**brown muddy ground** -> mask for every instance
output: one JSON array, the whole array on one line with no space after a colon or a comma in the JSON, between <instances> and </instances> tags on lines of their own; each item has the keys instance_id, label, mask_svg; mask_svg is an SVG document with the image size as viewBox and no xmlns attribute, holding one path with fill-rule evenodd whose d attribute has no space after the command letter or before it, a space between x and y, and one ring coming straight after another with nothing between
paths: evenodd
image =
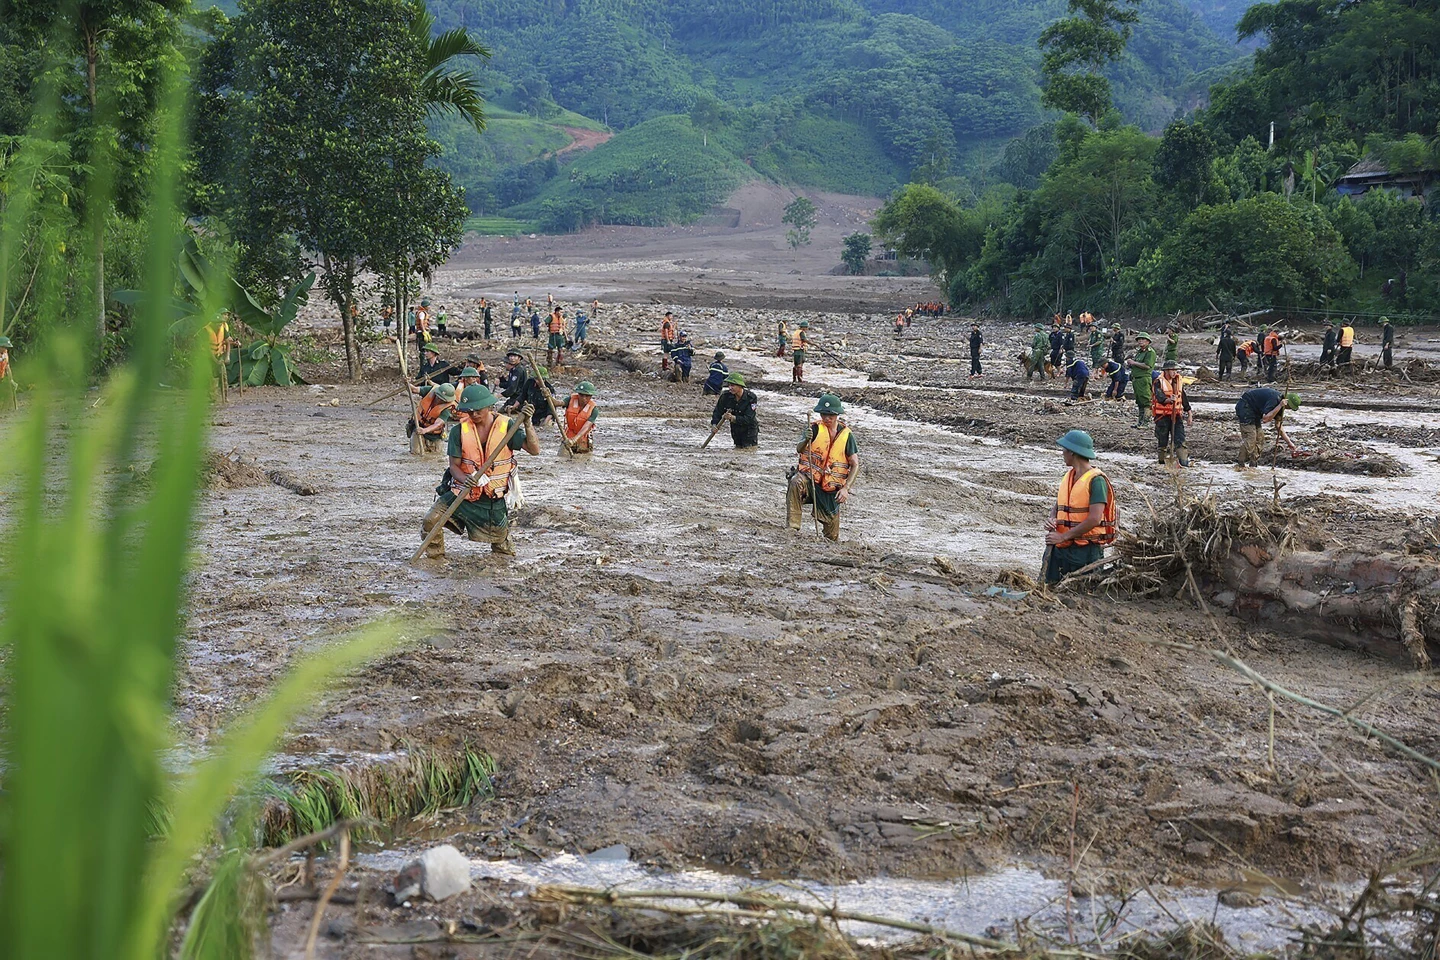
<instances>
[{"instance_id":1,"label":"brown muddy ground","mask_svg":"<svg viewBox=\"0 0 1440 960\"><path fill-rule=\"evenodd\" d=\"M296 652L396 607L415 622L415 642L325 697L287 741L287 764L357 762L413 744L475 745L499 760L498 799L448 828L462 848L487 857L585 851L620 842L653 865L707 864L761 876L955 878L1019 860L1062 872L1074 835L1094 869L1117 877L1222 883L1247 866L1302 880L1356 877L1431 840L1436 798L1418 767L1294 704L1277 704L1271 768L1266 697L1210 661L1150 643L1164 639L1233 647L1250 666L1296 692L1348 708L1427 753L1440 753L1440 694L1431 675L1228 619L1209 624L1188 601L1123 603L1083 596L986 596L1038 564L1041 526L1062 466L1052 440L1074 425L1095 431L1127 518L1174 500L1174 476L1153 464L1153 441L1104 404L1070 410L997 364L982 391L903 389L947 365L892 357L893 341L862 315L812 315L816 339L853 368L824 357L794 389L768 343L775 315L719 309L682 311L681 324L761 384L762 448L738 454L722 436L702 454L710 407L696 384L675 385L604 359L561 372L561 386L593 378L603 407L597 454L588 464L561 461L553 431L522 472L528 505L515 520L516 560L450 537L447 561L408 565L443 462L406 454L401 400L368 406L395 374L384 345L375 347L372 384L248 391L217 412L213 447L311 482L319 492L304 498L272 483L212 489L202 504L201 556L177 701L184 729L202 743L239 707L264 693ZM1294 425L1300 442L1322 422L1344 426L1333 446L1392 457L1410 472L1396 478L1292 469L1238 472L1226 462L1235 387L1206 387L1187 486L1233 497L1304 496L1336 517L1335 537L1393 547L1412 517L1439 513L1431 417L1435 389L1371 379L1365 388L1317 391ZM866 471L836 546L783 526L783 478L815 391L828 383L849 398ZM592 332L606 347L647 348L661 308L614 308ZM1325 407L1360 397L1403 412ZM1026 330L995 327L998 356ZM901 349L946 343L914 331ZM878 362L891 386L869 384ZM1367 443L1366 422L1386 427Z\"/></svg>"}]
</instances>

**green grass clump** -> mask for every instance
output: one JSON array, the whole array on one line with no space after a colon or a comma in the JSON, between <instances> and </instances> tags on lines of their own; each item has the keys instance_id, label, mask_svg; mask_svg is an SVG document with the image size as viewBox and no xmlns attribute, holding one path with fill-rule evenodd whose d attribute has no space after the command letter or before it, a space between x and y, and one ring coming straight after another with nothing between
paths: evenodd
<instances>
[{"instance_id":1,"label":"green grass clump","mask_svg":"<svg viewBox=\"0 0 1440 960\"><path fill-rule=\"evenodd\" d=\"M477 216L467 219L464 228L465 233L483 236L516 236L537 232L540 226L534 222L498 216Z\"/></svg>"},{"instance_id":2,"label":"green grass clump","mask_svg":"<svg viewBox=\"0 0 1440 960\"><path fill-rule=\"evenodd\" d=\"M347 766L332 770L300 771L284 783L271 783L270 798L260 815L260 835L265 846L279 846L305 835L319 832L344 819L367 823L353 832L359 839L375 839L392 835L409 820L493 797L496 766L491 756L466 749L450 756L432 751L415 751L400 761Z\"/></svg>"}]
</instances>

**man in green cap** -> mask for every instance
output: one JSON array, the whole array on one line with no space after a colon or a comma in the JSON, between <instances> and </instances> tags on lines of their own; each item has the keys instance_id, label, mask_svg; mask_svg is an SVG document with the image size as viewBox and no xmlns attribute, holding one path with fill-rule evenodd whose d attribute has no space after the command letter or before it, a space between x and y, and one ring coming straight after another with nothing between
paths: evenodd
<instances>
[{"instance_id":1,"label":"man in green cap","mask_svg":"<svg viewBox=\"0 0 1440 960\"><path fill-rule=\"evenodd\" d=\"M564 430L572 452L576 454L593 454L593 432L598 416L598 409L594 399L595 391L593 384L588 381L582 381L577 386L564 408Z\"/></svg>"},{"instance_id":2,"label":"man in green cap","mask_svg":"<svg viewBox=\"0 0 1440 960\"><path fill-rule=\"evenodd\" d=\"M429 535L458 497L463 500L446 525L454 532L464 534L473 542L489 542L494 553L514 556L505 498L516 466L515 452L522 449L531 456L540 454L539 440L530 418L534 409L527 404L519 408L519 424L510 437L511 419L494 411L498 399L485 386L473 385L465 389L456 408L458 424L451 430L448 446L449 466L436 491L438 499L422 521L422 537ZM439 533L426 549L427 558L444 557L444 533ZM498 454L483 475L477 471L492 454Z\"/></svg>"},{"instance_id":3,"label":"man in green cap","mask_svg":"<svg viewBox=\"0 0 1440 960\"><path fill-rule=\"evenodd\" d=\"M411 438L411 453L415 455L440 452L449 419L447 415L452 411L456 398L456 386L446 383L435 386L427 386L420 389L420 400L416 407L417 419L411 419L407 425L407 432Z\"/></svg>"},{"instance_id":4,"label":"man in green cap","mask_svg":"<svg viewBox=\"0 0 1440 960\"><path fill-rule=\"evenodd\" d=\"M1381 348L1382 362L1384 369L1391 369L1393 364L1394 331L1392 321L1387 317L1382 317L1382 339Z\"/></svg>"},{"instance_id":5,"label":"man in green cap","mask_svg":"<svg viewBox=\"0 0 1440 960\"><path fill-rule=\"evenodd\" d=\"M1065 576L1102 559L1105 547L1114 541L1117 528L1113 489L1106 475L1090 465L1096 456L1093 440L1085 431L1071 430L1058 440L1067 469L1060 483L1056 503L1045 526L1047 547L1043 575L1046 583L1057 583Z\"/></svg>"},{"instance_id":6,"label":"man in green cap","mask_svg":"<svg viewBox=\"0 0 1440 960\"><path fill-rule=\"evenodd\" d=\"M1296 393L1282 394L1274 389L1266 387L1257 387L1244 392L1237 402L1236 409L1242 441L1242 449L1238 466L1261 466L1262 444L1261 435L1264 425L1274 422L1277 437L1287 444L1293 457L1297 452L1297 447L1287 436L1283 427L1283 417L1287 410L1294 411L1300 409L1301 397Z\"/></svg>"},{"instance_id":7,"label":"man in green cap","mask_svg":"<svg viewBox=\"0 0 1440 960\"><path fill-rule=\"evenodd\" d=\"M486 386L485 378L479 369L473 366L466 366L459 373L456 386L458 392L462 394L467 387L475 385Z\"/></svg>"},{"instance_id":8,"label":"man in green cap","mask_svg":"<svg viewBox=\"0 0 1440 960\"><path fill-rule=\"evenodd\" d=\"M1027 382L1037 373L1045 380L1045 359L1050 347L1049 338L1044 325L1037 323L1034 327L1029 363L1027 369Z\"/></svg>"},{"instance_id":9,"label":"man in green cap","mask_svg":"<svg viewBox=\"0 0 1440 960\"><path fill-rule=\"evenodd\" d=\"M806 351L808 344L808 330L809 324L807 320L800 320L791 341L793 366L792 375L792 383L803 383L803 369L806 357Z\"/></svg>"},{"instance_id":10,"label":"man in green cap","mask_svg":"<svg viewBox=\"0 0 1440 960\"><path fill-rule=\"evenodd\" d=\"M724 378L724 389L717 402L712 415L711 426L716 429L722 423L730 423L732 439L737 449L754 449L758 444L758 418L756 412L757 396L746 388L744 377L738 372L732 372Z\"/></svg>"},{"instance_id":11,"label":"man in green cap","mask_svg":"<svg viewBox=\"0 0 1440 960\"><path fill-rule=\"evenodd\" d=\"M1138 411L1138 418L1134 428L1142 428L1150 418L1150 410L1152 399L1152 377L1157 361L1156 353L1151 347L1152 337L1147 333L1141 333L1136 336L1138 349L1128 362L1131 374L1133 392Z\"/></svg>"},{"instance_id":12,"label":"man in green cap","mask_svg":"<svg viewBox=\"0 0 1440 960\"><path fill-rule=\"evenodd\" d=\"M432 344L427 344L421 350L421 363L419 369L419 383L425 383L436 384L449 382L456 365L442 360L439 355L438 349Z\"/></svg>"},{"instance_id":13,"label":"man in green cap","mask_svg":"<svg viewBox=\"0 0 1440 960\"><path fill-rule=\"evenodd\" d=\"M1178 362L1179 336L1179 332L1177 327L1173 325L1167 328L1167 341L1164 359L1167 361L1173 361Z\"/></svg>"},{"instance_id":14,"label":"man in green cap","mask_svg":"<svg viewBox=\"0 0 1440 960\"><path fill-rule=\"evenodd\" d=\"M839 398L829 393L821 395L813 411L821 416L818 422L812 422L796 446L799 457L798 467L792 471L787 490L787 521L791 529L798 532L801 528L802 508L805 503L813 504L813 513L826 539L838 542L840 507L848 501L851 486L858 476L859 464L857 443L848 425L838 418L845 411Z\"/></svg>"}]
</instances>

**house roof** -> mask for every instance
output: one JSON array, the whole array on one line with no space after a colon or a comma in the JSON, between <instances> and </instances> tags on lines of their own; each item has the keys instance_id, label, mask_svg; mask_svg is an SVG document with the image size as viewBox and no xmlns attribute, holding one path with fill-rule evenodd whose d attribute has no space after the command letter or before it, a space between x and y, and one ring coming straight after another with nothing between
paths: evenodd
<instances>
[{"instance_id":1,"label":"house roof","mask_svg":"<svg viewBox=\"0 0 1440 960\"><path fill-rule=\"evenodd\" d=\"M1388 170L1384 161L1377 157L1372 156L1363 159L1351 167L1338 181L1343 181L1352 179L1403 178L1434 176L1437 171L1431 170L1424 170L1392 173Z\"/></svg>"}]
</instances>

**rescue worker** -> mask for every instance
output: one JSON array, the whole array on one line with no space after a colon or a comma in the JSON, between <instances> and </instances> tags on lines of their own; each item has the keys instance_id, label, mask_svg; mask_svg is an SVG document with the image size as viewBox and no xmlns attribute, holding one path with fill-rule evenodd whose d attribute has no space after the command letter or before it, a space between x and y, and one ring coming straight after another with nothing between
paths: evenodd
<instances>
[{"instance_id":1,"label":"rescue worker","mask_svg":"<svg viewBox=\"0 0 1440 960\"><path fill-rule=\"evenodd\" d=\"M1149 421L1152 395L1152 373L1156 366L1156 353L1151 347L1152 337L1143 332L1136 335L1137 351L1128 362L1133 393L1138 413L1137 423L1133 425L1136 430L1141 428Z\"/></svg>"},{"instance_id":2,"label":"rescue worker","mask_svg":"<svg viewBox=\"0 0 1440 960\"><path fill-rule=\"evenodd\" d=\"M1340 328L1338 341L1337 362L1340 367L1347 369L1352 362L1355 339L1355 330L1348 322Z\"/></svg>"},{"instance_id":3,"label":"rescue worker","mask_svg":"<svg viewBox=\"0 0 1440 960\"><path fill-rule=\"evenodd\" d=\"M979 323L974 322L969 337L970 371L970 380L983 376L980 357L983 338Z\"/></svg>"},{"instance_id":4,"label":"rescue worker","mask_svg":"<svg viewBox=\"0 0 1440 960\"><path fill-rule=\"evenodd\" d=\"M495 411L497 399L487 388L477 385L466 388L457 404L457 424L450 432L448 446L449 466L436 491L438 499L422 521L422 536L428 536L457 498L464 500L446 525L474 542L489 542L494 553L511 556L516 554L510 537L508 513L505 497L516 465L515 452L522 449L533 457L541 452L537 433L531 420L534 409L527 404L518 409L520 425L505 443L512 419ZM424 556L434 558L445 556L443 531L428 545ZM499 450L498 454L484 474L477 473L480 466Z\"/></svg>"},{"instance_id":5,"label":"rescue worker","mask_svg":"<svg viewBox=\"0 0 1440 960\"><path fill-rule=\"evenodd\" d=\"M204 325L219 386L221 397L225 398L228 394L229 376L228 365L232 344L237 343L229 335L229 326L225 319L221 318ZM5 379L5 373L0 371L0 380ZM8 361L2 365L8 369ZM5 339L8 347L8 338Z\"/></svg>"},{"instance_id":6,"label":"rescue worker","mask_svg":"<svg viewBox=\"0 0 1440 960\"><path fill-rule=\"evenodd\" d=\"M1106 389L1105 398L1110 400L1123 401L1125 397L1125 391L1130 379L1127 367L1122 363L1112 359L1104 361L1102 372L1109 377L1109 384Z\"/></svg>"},{"instance_id":7,"label":"rescue worker","mask_svg":"<svg viewBox=\"0 0 1440 960\"><path fill-rule=\"evenodd\" d=\"M598 410L594 398L595 392L593 384L588 381L581 381L564 408L565 434L574 454L587 454L593 453L593 433L598 416Z\"/></svg>"},{"instance_id":8,"label":"rescue worker","mask_svg":"<svg viewBox=\"0 0 1440 960\"><path fill-rule=\"evenodd\" d=\"M446 383L450 381L454 366L440 359L439 351L432 343L422 348L421 362L418 373L420 381L435 384Z\"/></svg>"},{"instance_id":9,"label":"rescue worker","mask_svg":"<svg viewBox=\"0 0 1440 960\"><path fill-rule=\"evenodd\" d=\"M1179 335L1178 329L1174 326L1170 326L1167 331L1167 341L1164 359L1166 361L1178 361Z\"/></svg>"},{"instance_id":10,"label":"rescue worker","mask_svg":"<svg viewBox=\"0 0 1440 960\"><path fill-rule=\"evenodd\" d=\"M394 311L392 307L388 305L382 309L380 317L382 321L384 336L388 339L391 335L390 327L394 321Z\"/></svg>"},{"instance_id":11,"label":"rescue worker","mask_svg":"<svg viewBox=\"0 0 1440 960\"><path fill-rule=\"evenodd\" d=\"M530 322L532 333L532 339L539 340L541 329L541 317L537 309L532 309L530 316Z\"/></svg>"},{"instance_id":12,"label":"rescue worker","mask_svg":"<svg viewBox=\"0 0 1440 960\"><path fill-rule=\"evenodd\" d=\"M1387 317L1382 317L1382 359L1383 367L1388 370L1392 368L1393 360L1394 328L1391 320Z\"/></svg>"},{"instance_id":13,"label":"rescue worker","mask_svg":"<svg viewBox=\"0 0 1440 960\"><path fill-rule=\"evenodd\" d=\"M1163 465L1168 462L1169 451L1173 448L1177 461L1181 467L1189 467L1188 453L1185 446L1186 428L1193 423L1193 412L1178 365L1174 360L1166 360L1163 366L1161 376L1153 382L1154 393L1151 407L1158 450L1158 462Z\"/></svg>"},{"instance_id":14,"label":"rescue worker","mask_svg":"<svg viewBox=\"0 0 1440 960\"><path fill-rule=\"evenodd\" d=\"M521 355L514 350L505 354L503 371L499 378L497 386L503 399L503 405L507 408L517 407L523 402L528 376Z\"/></svg>"},{"instance_id":15,"label":"rescue worker","mask_svg":"<svg viewBox=\"0 0 1440 960\"><path fill-rule=\"evenodd\" d=\"M1297 452L1297 448L1284 432L1283 417L1286 410L1295 411L1301 407L1301 397L1296 392L1284 395L1271 388L1257 387L1247 391L1237 400L1236 409L1242 441L1242 448L1239 461L1239 467L1261 466L1262 444L1261 432L1266 424L1274 422L1277 437L1285 442L1289 448L1292 456Z\"/></svg>"},{"instance_id":16,"label":"rescue worker","mask_svg":"<svg viewBox=\"0 0 1440 960\"><path fill-rule=\"evenodd\" d=\"M1064 353L1065 364L1067 369L1074 363L1077 343L1074 331L1071 325L1070 315L1067 313L1066 324L1062 336L1062 345Z\"/></svg>"},{"instance_id":17,"label":"rescue worker","mask_svg":"<svg viewBox=\"0 0 1440 960\"><path fill-rule=\"evenodd\" d=\"M724 389L725 379L729 372L728 366L724 363L725 357L724 352L717 352L708 368L707 377L702 386L702 396L719 396Z\"/></svg>"},{"instance_id":18,"label":"rescue worker","mask_svg":"<svg viewBox=\"0 0 1440 960\"><path fill-rule=\"evenodd\" d=\"M1089 346L1089 354L1092 368L1098 370L1103 366L1105 357L1105 343L1102 335L1093 329L1094 325L1094 317L1090 321Z\"/></svg>"},{"instance_id":19,"label":"rescue worker","mask_svg":"<svg viewBox=\"0 0 1440 960\"><path fill-rule=\"evenodd\" d=\"M1055 505L1045 526L1048 557L1043 576L1047 583L1057 583L1067 575L1103 559L1105 547L1114 542L1117 531L1117 517L1113 488L1105 474L1090 465L1097 455L1090 434L1080 430L1071 430L1058 440L1067 469L1061 480Z\"/></svg>"},{"instance_id":20,"label":"rescue worker","mask_svg":"<svg viewBox=\"0 0 1440 960\"><path fill-rule=\"evenodd\" d=\"M558 305L553 308L548 324L547 361L547 366L558 366L563 364L563 354L566 340L565 331L566 325L562 309Z\"/></svg>"},{"instance_id":21,"label":"rescue worker","mask_svg":"<svg viewBox=\"0 0 1440 960\"><path fill-rule=\"evenodd\" d=\"M492 339L493 329L493 306L489 304L487 299L483 298L480 303L482 313L483 333L484 340L489 341Z\"/></svg>"},{"instance_id":22,"label":"rescue worker","mask_svg":"<svg viewBox=\"0 0 1440 960\"><path fill-rule=\"evenodd\" d=\"M518 305L512 308L511 323L511 334L512 338L517 338L521 336L523 328L521 315Z\"/></svg>"},{"instance_id":23,"label":"rescue worker","mask_svg":"<svg viewBox=\"0 0 1440 960\"><path fill-rule=\"evenodd\" d=\"M808 330L809 324L807 320L801 320L796 329L792 334L790 343L793 363L792 376L792 383L803 383L803 369L806 358L806 350L808 346Z\"/></svg>"},{"instance_id":24,"label":"rescue worker","mask_svg":"<svg viewBox=\"0 0 1440 960\"><path fill-rule=\"evenodd\" d=\"M1072 386L1070 398L1073 402L1087 399L1087 389L1091 371L1083 358L1077 358L1066 369L1066 379L1072 381Z\"/></svg>"},{"instance_id":25,"label":"rescue worker","mask_svg":"<svg viewBox=\"0 0 1440 960\"><path fill-rule=\"evenodd\" d=\"M757 396L746 388L743 375L738 372L733 372L724 378L725 389L718 399L712 415L711 424L712 428L724 423L729 423L733 442L737 449L750 449L758 446L758 418L756 412Z\"/></svg>"},{"instance_id":26,"label":"rescue worker","mask_svg":"<svg viewBox=\"0 0 1440 960\"><path fill-rule=\"evenodd\" d=\"M577 350L585 345L588 339L588 330L589 318L584 311L578 313L575 319L574 330L574 342Z\"/></svg>"},{"instance_id":27,"label":"rescue worker","mask_svg":"<svg viewBox=\"0 0 1440 960\"><path fill-rule=\"evenodd\" d=\"M1027 383L1037 372L1044 380L1045 376L1045 360L1046 352L1049 348L1049 338L1046 334L1043 324L1036 323L1034 327L1034 333L1031 346L1030 363L1027 372Z\"/></svg>"},{"instance_id":28,"label":"rescue worker","mask_svg":"<svg viewBox=\"0 0 1440 960\"><path fill-rule=\"evenodd\" d=\"M1240 364L1242 375L1248 372L1250 359L1256 355L1257 351L1257 347L1254 340L1247 340L1238 346L1236 356Z\"/></svg>"},{"instance_id":29,"label":"rescue worker","mask_svg":"<svg viewBox=\"0 0 1440 960\"><path fill-rule=\"evenodd\" d=\"M444 309L440 308L436 314L435 327L439 336L444 337L448 336L447 329L447 315Z\"/></svg>"},{"instance_id":30,"label":"rescue worker","mask_svg":"<svg viewBox=\"0 0 1440 960\"><path fill-rule=\"evenodd\" d=\"M1322 366L1332 365L1335 359L1335 351L1338 339L1338 322L1332 319L1328 321L1322 343L1322 349L1319 362Z\"/></svg>"},{"instance_id":31,"label":"rescue worker","mask_svg":"<svg viewBox=\"0 0 1440 960\"><path fill-rule=\"evenodd\" d=\"M1263 336L1261 345L1262 363L1268 383L1276 379L1281 348L1281 337L1278 331L1268 330Z\"/></svg>"},{"instance_id":32,"label":"rescue worker","mask_svg":"<svg viewBox=\"0 0 1440 960\"><path fill-rule=\"evenodd\" d=\"M894 323L894 333L896 337L902 337L906 326L904 313L897 313Z\"/></svg>"},{"instance_id":33,"label":"rescue worker","mask_svg":"<svg viewBox=\"0 0 1440 960\"><path fill-rule=\"evenodd\" d=\"M777 321L777 350L776 357L780 359L784 357L788 339L788 331L786 322L783 318Z\"/></svg>"},{"instance_id":34,"label":"rescue worker","mask_svg":"<svg viewBox=\"0 0 1440 960\"><path fill-rule=\"evenodd\" d=\"M478 368L471 366L467 366L461 370L457 378L456 383L457 390L462 393L468 387L474 385L485 385L484 380L486 379Z\"/></svg>"},{"instance_id":35,"label":"rescue worker","mask_svg":"<svg viewBox=\"0 0 1440 960\"><path fill-rule=\"evenodd\" d=\"M456 398L456 387L448 382L440 385L419 388L420 398L416 408L416 418L411 418L407 423L407 433L410 438L410 451L412 455L440 453L444 441L447 423L444 415L453 409Z\"/></svg>"},{"instance_id":36,"label":"rescue worker","mask_svg":"<svg viewBox=\"0 0 1440 960\"><path fill-rule=\"evenodd\" d=\"M1064 334L1058 320L1049 333L1048 342L1050 351L1049 360L1052 368L1056 370L1062 369L1061 362L1064 340Z\"/></svg>"},{"instance_id":37,"label":"rescue worker","mask_svg":"<svg viewBox=\"0 0 1440 960\"><path fill-rule=\"evenodd\" d=\"M1217 347L1218 378L1223 381L1230 377L1232 372L1237 350L1236 341L1228 326L1222 328Z\"/></svg>"},{"instance_id":38,"label":"rescue worker","mask_svg":"<svg viewBox=\"0 0 1440 960\"><path fill-rule=\"evenodd\" d=\"M832 541L839 540L840 509L848 501L851 487L858 475L859 463L857 443L849 427L839 416L845 411L839 397L822 393L814 409L821 419L811 423L796 447L799 458L798 466L792 473L787 491L787 522L792 531L801 530L803 504L812 504L814 517L820 525L825 538Z\"/></svg>"},{"instance_id":39,"label":"rescue worker","mask_svg":"<svg viewBox=\"0 0 1440 960\"><path fill-rule=\"evenodd\" d=\"M1123 330L1119 328L1111 328L1111 338L1110 342L1111 358L1117 362L1124 363L1125 338Z\"/></svg>"},{"instance_id":40,"label":"rescue worker","mask_svg":"<svg viewBox=\"0 0 1440 960\"><path fill-rule=\"evenodd\" d=\"M662 358L661 369L667 371L670 365L670 358L676 334L676 326L671 311L666 311L660 327L660 334Z\"/></svg>"},{"instance_id":41,"label":"rescue worker","mask_svg":"<svg viewBox=\"0 0 1440 960\"><path fill-rule=\"evenodd\" d=\"M688 334L684 331L680 331L671 352L671 358L674 363L674 368L671 379L676 382L688 383L693 367L694 346Z\"/></svg>"}]
</instances>

